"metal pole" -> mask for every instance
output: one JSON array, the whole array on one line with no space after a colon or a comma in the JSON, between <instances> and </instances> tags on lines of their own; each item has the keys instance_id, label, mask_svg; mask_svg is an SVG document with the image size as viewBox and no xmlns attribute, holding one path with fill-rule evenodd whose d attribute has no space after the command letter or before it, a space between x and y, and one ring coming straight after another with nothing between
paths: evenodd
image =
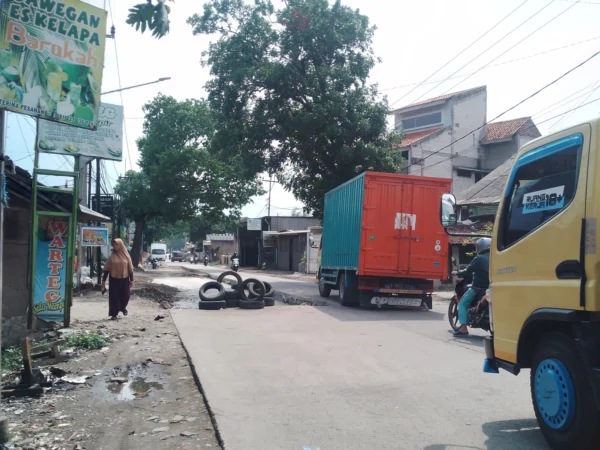
<instances>
[{"instance_id":1,"label":"metal pole","mask_svg":"<svg viewBox=\"0 0 600 450\"><path fill-rule=\"evenodd\" d=\"M6 187L5 180L5 160L4 162L5 154L5 129L6 113L4 109L0 109L0 178L1 185L0 190L1 195L0 202L0 311L2 311L2 300L3 292L2 288L3 284L3 266L4 268L3 259L4 227L4 200L6 195L5 188ZM0 348L1 346L1 321L0 323Z\"/></svg>"},{"instance_id":2,"label":"metal pole","mask_svg":"<svg viewBox=\"0 0 600 450\"><path fill-rule=\"evenodd\" d=\"M98 157L96 160L96 211L100 213L100 181L101 180L100 165L101 161ZM96 258L97 268L98 268L97 272L97 282L99 286L101 283L102 272L101 267L101 247L96 247L97 254ZM102 225L98 221L97 226Z\"/></svg>"},{"instance_id":3,"label":"metal pole","mask_svg":"<svg viewBox=\"0 0 600 450\"><path fill-rule=\"evenodd\" d=\"M272 175L270 175L269 182L269 187L268 206L268 215L270 218L271 212L271 199L272 181Z\"/></svg>"}]
</instances>

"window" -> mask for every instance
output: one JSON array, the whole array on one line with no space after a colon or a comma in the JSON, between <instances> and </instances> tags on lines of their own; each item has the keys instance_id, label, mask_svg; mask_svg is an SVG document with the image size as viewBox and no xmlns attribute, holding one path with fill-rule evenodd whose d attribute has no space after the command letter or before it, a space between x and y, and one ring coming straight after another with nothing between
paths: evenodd
<instances>
[{"instance_id":1,"label":"window","mask_svg":"<svg viewBox=\"0 0 600 450\"><path fill-rule=\"evenodd\" d=\"M402 126L405 131L410 129L417 128L425 127L433 125L441 124L442 120L441 116L441 112L435 113L417 117L405 119L402 122Z\"/></svg>"},{"instance_id":2,"label":"window","mask_svg":"<svg viewBox=\"0 0 600 450\"><path fill-rule=\"evenodd\" d=\"M498 244L500 249L509 247L551 219L566 208L575 196L577 184L579 162L583 139L581 135L575 135L547 145L524 155L517 162L509 180L509 187L507 191L507 198L503 207Z\"/></svg>"},{"instance_id":3,"label":"window","mask_svg":"<svg viewBox=\"0 0 600 450\"><path fill-rule=\"evenodd\" d=\"M489 172L475 172L475 182L478 182L483 178L489 174Z\"/></svg>"},{"instance_id":4,"label":"window","mask_svg":"<svg viewBox=\"0 0 600 450\"><path fill-rule=\"evenodd\" d=\"M150 252L154 255L163 255L165 254L165 250L161 249L154 249Z\"/></svg>"},{"instance_id":5,"label":"window","mask_svg":"<svg viewBox=\"0 0 600 450\"><path fill-rule=\"evenodd\" d=\"M456 173L458 177L471 178L471 176L472 172L468 170L458 169L457 168Z\"/></svg>"}]
</instances>

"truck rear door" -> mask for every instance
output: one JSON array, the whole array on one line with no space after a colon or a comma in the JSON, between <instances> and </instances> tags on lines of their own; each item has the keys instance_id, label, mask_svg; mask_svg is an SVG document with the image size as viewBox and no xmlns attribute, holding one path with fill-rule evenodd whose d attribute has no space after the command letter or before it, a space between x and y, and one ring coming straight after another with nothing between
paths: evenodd
<instances>
[{"instance_id":1,"label":"truck rear door","mask_svg":"<svg viewBox=\"0 0 600 450\"><path fill-rule=\"evenodd\" d=\"M370 179L366 185L363 216L363 264L361 268L364 274L379 272L390 276L403 277L420 277L432 279L441 279L444 275L448 251L447 246L447 238L439 225L438 206L444 187L409 181L408 182L388 181L384 179Z\"/></svg>"}]
</instances>

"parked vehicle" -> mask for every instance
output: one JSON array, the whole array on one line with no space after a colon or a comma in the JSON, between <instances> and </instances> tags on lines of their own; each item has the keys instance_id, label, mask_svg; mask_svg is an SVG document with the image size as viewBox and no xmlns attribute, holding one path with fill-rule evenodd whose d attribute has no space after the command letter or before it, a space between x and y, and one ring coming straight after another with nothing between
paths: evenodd
<instances>
[{"instance_id":1,"label":"parked vehicle","mask_svg":"<svg viewBox=\"0 0 600 450\"><path fill-rule=\"evenodd\" d=\"M538 423L551 448L560 450L573 449L586 450L597 449L600 441L600 287L599 278L600 255L597 245L600 209L600 119L595 119L527 143L519 150L503 191L494 225L490 255L490 287L488 291L492 336L484 339L486 357L484 371L496 373L501 368L517 376L522 369L530 369L531 396ZM454 207L441 207L442 226L451 227L456 223L458 209L454 196L447 194L444 199Z\"/></svg>"},{"instance_id":2,"label":"parked vehicle","mask_svg":"<svg viewBox=\"0 0 600 450\"><path fill-rule=\"evenodd\" d=\"M468 318L468 327L473 328L480 328L490 332L489 307L487 301L485 301L485 295L480 295L469 309ZM448 319L451 327L454 331L458 331L460 328L460 324L458 320L458 304L462 297L471 286L471 280L466 278L464 279L458 279L455 284L455 293L450 302L448 309ZM457 266L454 258L451 258L454 265Z\"/></svg>"},{"instance_id":3,"label":"parked vehicle","mask_svg":"<svg viewBox=\"0 0 600 450\"><path fill-rule=\"evenodd\" d=\"M371 306L394 305L432 308L433 279L446 279L448 275L448 237L436 219L441 196L451 188L451 179L433 178L371 172L366 172L328 192L325 197L325 209L319 270L317 274L320 295L327 298L334 289L339 290L340 301L343 306Z\"/></svg>"},{"instance_id":4,"label":"parked vehicle","mask_svg":"<svg viewBox=\"0 0 600 450\"><path fill-rule=\"evenodd\" d=\"M163 243L155 243L151 244L151 254L152 258L155 258L161 261L166 261L167 253L167 245Z\"/></svg>"},{"instance_id":5,"label":"parked vehicle","mask_svg":"<svg viewBox=\"0 0 600 450\"><path fill-rule=\"evenodd\" d=\"M172 254L171 261L174 262L181 262L184 260L184 256L182 252L178 251L174 251Z\"/></svg>"}]
</instances>

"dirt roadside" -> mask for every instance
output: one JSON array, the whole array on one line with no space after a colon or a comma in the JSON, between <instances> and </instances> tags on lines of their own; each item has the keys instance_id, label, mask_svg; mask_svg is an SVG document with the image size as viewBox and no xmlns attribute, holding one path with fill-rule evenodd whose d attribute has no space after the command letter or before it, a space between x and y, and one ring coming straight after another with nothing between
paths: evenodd
<instances>
[{"instance_id":1,"label":"dirt roadside","mask_svg":"<svg viewBox=\"0 0 600 450\"><path fill-rule=\"evenodd\" d=\"M68 362L53 365L68 372L70 377L80 377L80 384L67 382L59 384L38 399L2 400L2 414L8 417L13 443L10 448L57 450L75 449L104 450L194 449L221 448L202 395L197 386L185 352L168 310L163 308L175 292L172 288L162 287L157 293L148 277L158 277L160 273L136 274L136 291L144 296L133 295L128 309L130 314L115 321L109 321L107 313L107 297L96 294L75 299L72 311L72 333L93 332L110 337L111 341L105 349L91 351L77 350Z\"/></svg>"}]
</instances>

